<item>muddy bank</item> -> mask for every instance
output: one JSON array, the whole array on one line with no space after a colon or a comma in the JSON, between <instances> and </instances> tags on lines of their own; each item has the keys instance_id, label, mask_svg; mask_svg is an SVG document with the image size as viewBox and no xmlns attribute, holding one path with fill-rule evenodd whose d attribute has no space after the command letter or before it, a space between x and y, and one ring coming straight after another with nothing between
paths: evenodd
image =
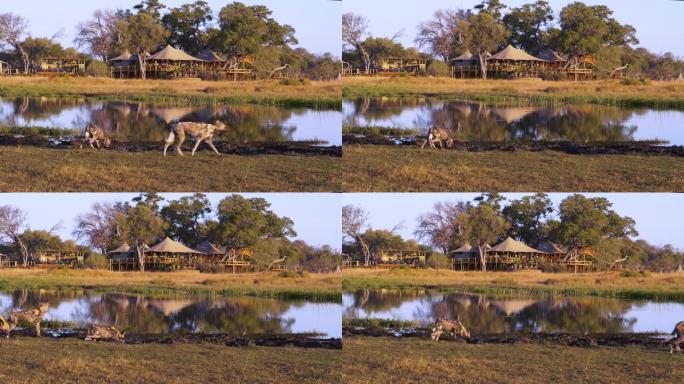
<instances>
[{"instance_id":1,"label":"muddy bank","mask_svg":"<svg viewBox=\"0 0 684 384\"><path fill-rule=\"evenodd\" d=\"M238 144L218 141L214 143L218 151L224 154L243 155L286 155L309 156L325 156L342 157L342 152L341 146L324 146L321 142L307 141L298 141L263 143L265 142ZM58 149L78 149L81 145L81 140L74 138L55 138L40 136L0 135L0 146L27 146ZM163 142L128 142L114 141L111 147L103 150L109 151L128 152L163 152ZM189 139L183 147L184 152L190 154L194 145L193 141ZM204 142L198 149L198 152L212 151ZM82 150L93 151L86 142ZM173 147L168 150L173 152Z\"/></svg>"},{"instance_id":2,"label":"muddy bank","mask_svg":"<svg viewBox=\"0 0 684 384\"><path fill-rule=\"evenodd\" d=\"M603 154L629 155L633 154L654 155L684 156L684 146L666 146L659 142L653 141L625 142L614 142L576 143L565 141L547 141L519 142L455 142L452 148L444 149L465 152L488 152L493 151L508 152L527 151L531 152L550 151L556 151L572 154L605 155ZM413 138L395 138L379 135L366 136L352 135L343 135L343 144L381 145L390 146L422 146L425 140ZM426 147L426 150L433 150Z\"/></svg>"},{"instance_id":3,"label":"muddy bank","mask_svg":"<svg viewBox=\"0 0 684 384\"><path fill-rule=\"evenodd\" d=\"M323 349L342 349L342 340L338 338L319 338L314 334L290 334L256 335L236 336L222 333L172 334L130 334L126 333L124 344L198 344L207 343L223 345L230 347L245 347L250 346L316 348ZM87 330L81 329L48 329L42 331L42 337L47 337L55 339L74 338L84 340L87 334ZM34 337L35 333L32 329L18 329L12 332L11 338L22 337Z\"/></svg>"},{"instance_id":4,"label":"muddy bank","mask_svg":"<svg viewBox=\"0 0 684 384\"><path fill-rule=\"evenodd\" d=\"M659 335L644 333L602 334L578 334L556 333L538 333L534 334L493 334L473 335L469 340L455 339L448 335L444 334L439 342L464 342L472 344L553 344L567 346L583 347L606 346L617 347L634 345L654 349L669 349L669 345ZM374 337L413 338L430 339L430 331L426 329L404 329L400 330L380 328L343 327L343 337L365 336Z\"/></svg>"}]
</instances>

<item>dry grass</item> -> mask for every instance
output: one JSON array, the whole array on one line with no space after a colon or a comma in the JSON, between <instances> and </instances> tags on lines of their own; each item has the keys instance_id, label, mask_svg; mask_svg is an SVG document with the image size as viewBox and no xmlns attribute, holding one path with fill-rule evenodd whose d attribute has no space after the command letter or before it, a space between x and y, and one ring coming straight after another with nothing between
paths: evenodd
<instances>
[{"instance_id":1,"label":"dry grass","mask_svg":"<svg viewBox=\"0 0 684 384\"><path fill-rule=\"evenodd\" d=\"M646 85L624 85L618 80L576 82L572 81L543 81L539 79L499 80L481 80L477 79L467 80L444 78L417 78L413 77L401 78L378 78L359 77L343 79L343 97L383 96L424 96L469 97L503 101L516 99L543 102L588 102L604 104L614 104L684 108L684 82L667 82L653 81Z\"/></svg>"},{"instance_id":2,"label":"dry grass","mask_svg":"<svg viewBox=\"0 0 684 384\"><path fill-rule=\"evenodd\" d=\"M225 81L217 82L194 79L164 80L119 80L103 78L3 77L0 81L0 96L6 97L27 96L82 96L128 98L140 100L169 99L176 99L182 101L249 102L276 104L303 104L314 108L319 102L321 107L329 107L340 103L341 86L340 82L311 82L306 85L282 85L277 81L249 81L239 82Z\"/></svg>"},{"instance_id":3,"label":"dry grass","mask_svg":"<svg viewBox=\"0 0 684 384\"><path fill-rule=\"evenodd\" d=\"M79 289L114 290L122 292L163 293L172 293L196 295L203 294L247 294L269 296L297 296L315 298L339 298L341 279L339 274L323 274L311 273L301 277L281 277L276 273L220 274L204 274L197 271L183 271L163 273L157 272L114 272L99 270L46 270L24 269L1 269L0 274L0 289L5 291L16 289Z\"/></svg>"},{"instance_id":4,"label":"dry grass","mask_svg":"<svg viewBox=\"0 0 684 384\"><path fill-rule=\"evenodd\" d=\"M208 152L200 152L194 158L173 156L164 159L161 153L129 153L109 151L71 150L61 150L26 147L0 147L0 192L100 192L139 191L180 192L195 191L269 192L340 191L339 177L341 162L340 157L316 156L257 155L253 156L225 155L220 158Z\"/></svg>"},{"instance_id":5,"label":"dry grass","mask_svg":"<svg viewBox=\"0 0 684 384\"><path fill-rule=\"evenodd\" d=\"M502 344L498 345L467 345L455 343L435 343L428 340L350 337L344 339L342 382L351 384L372 383L569 383L619 383L623 384L658 383L675 383L684 381L684 371L680 368L684 362L684 354L671 355L665 351L644 350L638 347L607 347L583 348L547 345Z\"/></svg>"},{"instance_id":6,"label":"dry grass","mask_svg":"<svg viewBox=\"0 0 684 384\"><path fill-rule=\"evenodd\" d=\"M417 147L398 147L363 145L345 145L343 149L343 164L342 187L345 192L425 192L494 191L513 192L546 191L606 192L615 191L661 192L684 191L684 158L668 156L620 155L573 155L557 152L485 152L481 153L422 150Z\"/></svg>"},{"instance_id":7,"label":"dry grass","mask_svg":"<svg viewBox=\"0 0 684 384\"><path fill-rule=\"evenodd\" d=\"M146 384L157 383L321 383L338 382L342 351L316 349L251 347L234 348L211 344L187 345L148 344L144 345L120 345L101 343L88 343L77 340L56 340L29 338L7 340L3 338L0 344L3 354L3 362L0 366L0 379L5 383L142 383Z\"/></svg>"},{"instance_id":8,"label":"dry grass","mask_svg":"<svg viewBox=\"0 0 684 384\"><path fill-rule=\"evenodd\" d=\"M342 285L345 290L365 288L421 288L464 289L496 292L549 293L564 295L581 295L585 294L596 295L664 298L665 297L684 297L684 273L651 273L644 276L626 277L617 272L579 273L545 273L534 271L510 272L464 272L447 270L413 269L386 270L378 269L344 269L342 279Z\"/></svg>"}]
</instances>

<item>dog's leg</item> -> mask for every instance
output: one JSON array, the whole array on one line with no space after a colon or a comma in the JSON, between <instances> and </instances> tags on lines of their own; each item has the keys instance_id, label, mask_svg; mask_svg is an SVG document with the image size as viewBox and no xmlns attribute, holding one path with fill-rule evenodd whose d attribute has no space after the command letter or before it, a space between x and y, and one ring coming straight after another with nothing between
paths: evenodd
<instances>
[{"instance_id":1,"label":"dog's leg","mask_svg":"<svg viewBox=\"0 0 684 384\"><path fill-rule=\"evenodd\" d=\"M178 134L179 139L178 141L177 148L176 148L178 153L182 156L184 156L184 155L181 148L185 140L185 134L183 131L179 131Z\"/></svg>"},{"instance_id":2,"label":"dog's leg","mask_svg":"<svg viewBox=\"0 0 684 384\"><path fill-rule=\"evenodd\" d=\"M192 156L194 156L196 151L201 143L204 139L205 138L198 138L192 152Z\"/></svg>"},{"instance_id":3,"label":"dog's leg","mask_svg":"<svg viewBox=\"0 0 684 384\"><path fill-rule=\"evenodd\" d=\"M35 323L36 337L40 337L40 321L38 321Z\"/></svg>"},{"instance_id":4,"label":"dog's leg","mask_svg":"<svg viewBox=\"0 0 684 384\"><path fill-rule=\"evenodd\" d=\"M96 144L98 150L101 150L102 149L99 139L97 140L95 140L95 144Z\"/></svg>"},{"instance_id":5,"label":"dog's leg","mask_svg":"<svg viewBox=\"0 0 684 384\"><path fill-rule=\"evenodd\" d=\"M219 157L220 156L222 155L220 153L214 145L213 142L213 136L211 136L207 139L207 143Z\"/></svg>"},{"instance_id":6,"label":"dog's leg","mask_svg":"<svg viewBox=\"0 0 684 384\"><path fill-rule=\"evenodd\" d=\"M90 146L92 149L96 149L94 145L93 146L93 142L90 138L88 141Z\"/></svg>"}]
</instances>

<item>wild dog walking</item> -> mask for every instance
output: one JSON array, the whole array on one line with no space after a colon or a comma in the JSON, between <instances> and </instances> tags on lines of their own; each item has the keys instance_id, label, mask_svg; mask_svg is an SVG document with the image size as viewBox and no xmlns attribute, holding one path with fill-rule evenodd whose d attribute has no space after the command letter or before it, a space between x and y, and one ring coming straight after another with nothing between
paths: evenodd
<instances>
[{"instance_id":1,"label":"wild dog walking","mask_svg":"<svg viewBox=\"0 0 684 384\"><path fill-rule=\"evenodd\" d=\"M44 302L39 305L39 308L25 311L16 311L11 313L8 322L3 317L0 321L0 325L5 332L8 338L13 329L21 322L35 325L36 337L40 337L40 324L49 308L49 303Z\"/></svg>"},{"instance_id":2,"label":"wild dog walking","mask_svg":"<svg viewBox=\"0 0 684 384\"><path fill-rule=\"evenodd\" d=\"M422 150L427 143L431 148L435 149L437 148L435 144L438 143L440 147L440 149L444 149L444 145L446 142L447 147L450 148L453 146L454 139L453 138L450 129L433 127L428 130L427 138L421 147Z\"/></svg>"},{"instance_id":3,"label":"wild dog walking","mask_svg":"<svg viewBox=\"0 0 684 384\"><path fill-rule=\"evenodd\" d=\"M164 157L167 153L167 150L175 141L176 136L178 136L178 142L176 148L178 153L183 157L183 153L181 147L184 142L187 134L195 138L196 142L191 155L194 156L196 151L203 140L206 140L207 144L211 147L216 154L220 156L220 154L212 142L215 134L226 130L226 125L218 120L214 124L187 122L182 122L172 125L164 147Z\"/></svg>"},{"instance_id":4,"label":"wild dog walking","mask_svg":"<svg viewBox=\"0 0 684 384\"><path fill-rule=\"evenodd\" d=\"M88 142L92 149L96 149L93 144L97 145L97 149L101 149L101 142L105 148L109 148L111 145L111 139L105 129L101 128L96 125L91 123L85 127L84 138L83 142L81 144L80 148L83 148L83 143Z\"/></svg>"},{"instance_id":5,"label":"wild dog walking","mask_svg":"<svg viewBox=\"0 0 684 384\"><path fill-rule=\"evenodd\" d=\"M446 332L450 334L455 338L459 336L465 339L470 339L470 334L461 322L458 316L456 320L436 319L435 324L432 330L431 339L438 342L442 334Z\"/></svg>"},{"instance_id":6,"label":"wild dog walking","mask_svg":"<svg viewBox=\"0 0 684 384\"><path fill-rule=\"evenodd\" d=\"M677 353L681 351L681 346L684 342L684 321L680 321L682 322L677 323L674 329L671 334L673 336L667 340L670 342L670 353L673 353L676 349Z\"/></svg>"},{"instance_id":7,"label":"wild dog walking","mask_svg":"<svg viewBox=\"0 0 684 384\"><path fill-rule=\"evenodd\" d=\"M113 341L123 343L125 336L125 332L121 332L116 328L112 326L96 325L92 325L89 329L88 333L84 341L93 341L102 340Z\"/></svg>"}]
</instances>

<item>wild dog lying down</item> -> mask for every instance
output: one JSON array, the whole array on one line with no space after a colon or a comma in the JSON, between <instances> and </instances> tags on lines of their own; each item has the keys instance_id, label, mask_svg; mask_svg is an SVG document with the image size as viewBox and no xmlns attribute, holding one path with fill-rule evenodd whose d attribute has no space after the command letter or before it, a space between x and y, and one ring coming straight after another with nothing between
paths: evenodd
<instances>
[{"instance_id":1,"label":"wild dog lying down","mask_svg":"<svg viewBox=\"0 0 684 384\"><path fill-rule=\"evenodd\" d=\"M121 332L116 328L112 326L96 325L92 325L89 329L88 333L84 341L93 341L100 340L113 341L123 343L125 336L125 332Z\"/></svg>"},{"instance_id":2,"label":"wild dog lying down","mask_svg":"<svg viewBox=\"0 0 684 384\"><path fill-rule=\"evenodd\" d=\"M440 149L444 149L444 143L446 143L447 147L452 148L454 140L451 133L450 129L433 127L428 130L427 138L421 147L421 149L425 147L426 144L429 144L431 148L435 149L437 148L435 144L439 142Z\"/></svg>"},{"instance_id":3,"label":"wild dog lying down","mask_svg":"<svg viewBox=\"0 0 684 384\"><path fill-rule=\"evenodd\" d=\"M684 342L684 320L675 325L675 327L671 334L673 336L666 341L670 341L670 353L673 353L676 349L677 353L681 351L681 346Z\"/></svg>"},{"instance_id":4,"label":"wild dog lying down","mask_svg":"<svg viewBox=\"0 0 684 384\"><path fill-rule=\"evenodd\" d=\"M203 140L206 140L208 145L212 148L215 153L220 156L220 154L213 144L213 139L216 133L222 132L226 129L226 125L219 121L217 121L213 124L186 122L177 123L171 126L171 130L165 142L164 151L164 156L166 156L167 150L175 141L177 135L179 139L176 148L179 154L183 157L183 153L181 147L187 135L194 137L196 141L192 154L193 156Z\"/></svg>"},{"instance_id":5,"label":"wild dog lying down","mask_svg":"<svg viewBox=\"0 0 684 384\"><path fill-rule=\"evenodd\" d=\"M458 316L456 320L436 319L435 324L432 330L431 339L438 342L442 334L446 332L450 334L455 338L459 336L465 339L470 339L470 334L463 325L460 321Z\"/></svg>"},{"instance_id":6,"label":"wild dog lying down","mask_svg":"<svg viewBox=\"0 0 684 384\"><path fill-rule=\"evenodd\" d=\"M97 149L101 149L101 143L104 144L105 149L111 147L111 139L107 133L106 130L96 125L91 123L86 126L84 134L84 139L79 148L83 148L83 144L87 141L94 150L96 148L93 144L97 145Z\"/></svg>"},{"instance_id":7,"label":"wild dog lying down","mask_svg":"<svg viewBox=\"0 0 684 384\"><path fill-rule=\"evenodd\" d=\"M21 321L35 326L36 336L40 338L40 324L49 308L49 303L44 302L40 304L38 309L23 311L17 311L10 314L9 320L6 320L4 317L0 316L0 328L6 333L6 337L9 338L11 333Z\"/></svg>"}]
</instances>

